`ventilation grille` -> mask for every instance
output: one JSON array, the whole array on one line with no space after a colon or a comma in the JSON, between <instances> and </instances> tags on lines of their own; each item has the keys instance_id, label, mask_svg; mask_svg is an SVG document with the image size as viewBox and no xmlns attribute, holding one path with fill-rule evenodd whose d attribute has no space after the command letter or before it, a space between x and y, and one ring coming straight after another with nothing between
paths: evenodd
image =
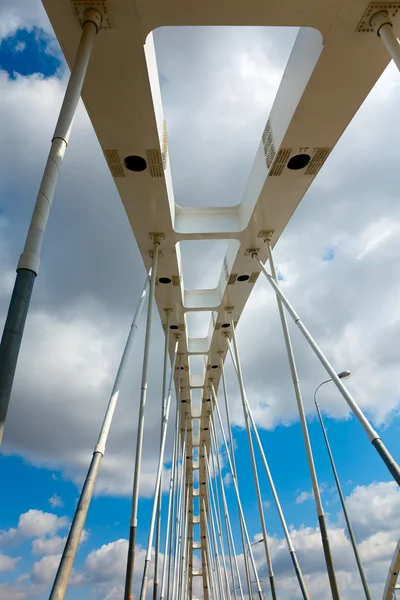
<instances>
[{"instance_id":1,"label":"ventilation grille","mask_svg":"<svg viewBox=\"0 0 400 600\"><path fill-rule=\"evenodd\" d=\"M283 169L287 162L291 153L291 149L280 149L277 155L272 167L269 172L269 176L281 176Z\"/></svg>"},{"instance_id":2,"label":"ventilation grille","mask_svg":"<svg viewBox=\"0 0 400 600\"><path fill-rule=\"evenodd\" d=\"M175 275L172 275L172 283L174 287L176 287L180 286L180 277Z\"/></svg>"},{"instance_id":3,"label":"ventilation grille","mask_svg":"<svg viewBox=\"0 0 400 600\"><path fill-rule=\"evenodd\" d=\"M163 169L165 170L167 166L168 148L168 136L166 122L164 119L163 124L163 129L162 150L162 157Z\"/></svg>"},{"instance_id":4,"label":"ventilation grille","mask_svg":"<svg viewBox=\"0 0 400 600\"><path fill-rule=\"evenodd\" d=\"M114 178L118 178L125 177L125 173L123 167L123 165L121 161L117 150L104 150L103 152L108 165L111 172Z\"/></svg>"},{"instance_id":5,"label":"ventilation grille","mask_svg":"<svg viewBox=\"0 0 400 600\"><path fill-rule=\"evenodd\" d=\"M249 283L255 283L256 279L257 280L259 273L257 272L253 272L249 278Z\"/></svg>"},{"instance_id":6,"label":"ventilation grille","mask_svg":"<svg viewBox=\"0 0 400 600\"><path fill-rule=\"evenodd\" d=\"M276 153L274 143L271 125L270 119L267 122L262 136L262 140L266 162L268 170L271 166Z\"/></svg>"},{"instance_id":7,"label":"ventilation grille","mask_svg":"<svg viewBox=\"0 0 400 600\"><path fill-rule=\"evenodd\" d=\"M163 171L164 169L163 164L163 160L160 151L157 149L148 149L146 151L147 159L147 163L150 171L151 177L158 178L163 176Z\"/></svg>"},{"instance_id":8,"label":"ventilation grille","mask_svg":"<svg viewBox=\"0 0 400 600\"><path fill-rule=\"evenodd\" d=\"M331 148L317 148L312 158L305 171L305 175L316 175L319 171L325 162L331 152Z\"/></svg>"},{"instance_id":9,"label":"ventilation grille","mask_svg":"<svg viewBox=\"0 0 400 600\"><path fill-rule=\"evenodd\" d=\"M237 278L238 274L231 274L228 281L228 285L231 285L235 283Z\"/></svg>"}]
</instances>

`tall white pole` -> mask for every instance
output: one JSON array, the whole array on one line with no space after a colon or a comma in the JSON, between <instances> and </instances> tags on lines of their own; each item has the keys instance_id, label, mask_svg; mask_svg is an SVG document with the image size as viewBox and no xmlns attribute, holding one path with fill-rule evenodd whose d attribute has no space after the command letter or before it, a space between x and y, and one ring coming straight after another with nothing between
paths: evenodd
<instances>
[{"instance_id":1,"label":"tall white pole","mask_svg":"<svg viewBox=\"0 0 400 600\"><path fill-rule=\"evenodd\" d=\"M214 478L209 474L207 487L209 504L213 503L214 507L214 512L216 517L215 524L218 535L219 544L221 551L221 555L224 572L226 590L226 594L230 597L229 583L226 565L226 559L225 548L222 529L221 516L221 508L219 500L217 479L214 471ZM204 454L206 458L207 450L206 446L203 445ZM208 463L207 458L206 460L206 467ZM214 483L215 491L214 493L213 484ZM211 494L211 501L210 498L210 492Z\"/></svg>"},{"instance_id":2,"label":"tall white pole","mask_svg":"<svg viewBox=\"0 0 400 600\"><path fill-rule=\"evenodd\" d=\"M164 460L164 454L166 442L170 406L171 402L172 388L174 379L175 367L179 344L179 335L175 335L175 345L171 369L167 398L165 406L165 412L163 416L163 426L160 451L154 491L153 504L148 537L147 553L146 554L142 582L142 586L140 596L140 600L145 600L147 588L148 572L151 560L151 554L158 503L158 497L161 493L161 479ZM181 371L179 367L178 394L178 405L179 407L180 384Z\"/></svg>"},{"instance_id":3,"label":"tall white pole","mask_svg":"<svg viewBox=\"0 0 400 600\"><path fill-rule=\"evenodd\" d=\"M147 275L140 299L136 309L112 390L97 443L94 449L92 458L71 526L50 595L50 600L63 600L66 590L78 547L90 504L101 461L104 455L109 432L119 395L122 382L130 352L138 326L138 321L142 312L149 285L149 275Z\"/></svg>"},{"instance_id":4,"label":"tall white pole","mask_svg":"<svg viewBox=\"0 0 400 600\"><path fill-rule=\"evenodd\" d=\"M226 383L223 359L223 353L220 354L220 364L222 377L224 398L224 404L227 422L227 426L229 438L229 442L231 451L232 463L237 482L238 482L237 475L234 444L232 433L232 429L229 406ZM239 519L241 538L241 542L243 550L243 556L248 594L249 598L251 598L252 594L251 580L245 541L242 521ZM227 336L228 344L229 342L229 337Z\"/></svg>"},{"instance_id":5,"label":"tall white pole","mask_svg":"<svg viewBox=\"0 0 400 600\"><path fill-rule=\"evenodd\" d=\"M295 395L302 431L304 443L315 502L324 554L333 600L339 600L339 594L334 566L322 503L309 435L297 370L288 327L282 303L280 298L277 294L277 301L287 354ZM278 288L276 273L272 255L270 242L267 238L266 244L272 275L272 279Z\"/></svg>"},{"instance_id":6,"label":"tall white pole","mask_svg":"<svg viewBox=\"0 0 400 600\"><path fill-rule=\"evenodd\" d=\"M208 535L210 536L211 544L214 554L216 577L218 585L219 595L222 600L226 600L226 597L222 580L221 567L220 563L219 558L218 548L216 538L214 523L212 509L212 507L209 503L209 508L210 520L208 519L206 507L204 498L202 498L203 502L203 507L205 519L206 528L208 531Z\"/></svg>"},{"instance_id":7,"label":"tall white pole","mask_svg":"<svg viewBox=\"0 0 400 600\"><path fill-rule=\"evenodd\" d=\"M320 387L330 381L330 379L320 384L316 389L314 393L314 401L324 438L335 481L338 493L348 530L350 540L357 565L365 596L367 600L372 600L366 576L362 563L353 529L347 509L345 500L336 468L323 420L317 400L317 392Z\"/></svg>"},{"instance_id":8,"label":"tall white pole","mask_svg":"<svg viewBox=\"0 0 400 600\"><path fill-rule=\"evenodd\" d=\"M304 600L310 600L304 579L297 557L295 550L281 505L269 467L252 412L246 396L245 395L246 406L261 456L274 500L284 533L287 544L301 591ZM228 338L228 345L235 370L236 368L235 358Z\"/></svg>"},{"instance_id":9,"label":"tall white pole","mask_svg":"<svg viewBox=\"0 0 400 600\"><path fill-rule=\"evenodd\" d=\"M222 593L224 599L226 600L229 593L229 585L226 568L225 554L220 531L219 517L213 491L212 480L208 479L207 489L209 512L211 519L210 518L214 539L214 545L218 554L218 549L217 532L220 542L219 546L221 551L221 555L218 559L219 572L221 581ZM222 576L222 571L223 569L225 578L225 586ZM222 570L221 568L221 560L222 562Z\"/></svg>"},{"instance_id":10,"label":"tall white pole","mask_svg":"<svg viewBox=\"0 0 400 600\"><path fill-rule=\"evenodd\" d=\"M186 492L186 497L184 509L185 519L182 538L181 553L181 558L180 562L181 566L180 577L179 600L184 600L184 596L186 588L187 570L187 550L188 542L187 538L188 524L188 519L189 487L188 485Z\"/></svg>"},{"instance_id":11,"label":"tall white pole","mask_svg":"<svg viewBox=\"0 0 400 600\"><path fill-rule=\"evenodd\" d=\"M244 515L236 478L233 468L229 450L225 434L219 409L218 402L214 387L211 381L210 386L214 401L214 406L216 410L226 452L235 492L241 519L243 523L244 533L255 578L256 582L258 595L260 600L263 600L262 592L258 575L257 569L252 551L249 537ZM210 422L211 428L215 429L213 424L213 420L211 417ZM215 438L217 438L215 431Z\"/></svg>"},{"instance_id":12,"label":"tall white pole","mask_svg":"<svg viewBox=\"0 0 400 600\"><path fill-rule=\"evenodd\" d=\"M237 341L235 327L231 311L229 315L234 352L236 363L236 370L242 402L243 413L245 418L245 423L254 479L260 520L262 530L265 555L268 569L272 598L276 600L276 596L275 583L272 562L269 548L268 539L261 494L256 463L254 454L254 450L249 422L248 413L246 405L246 396Z\"/></svg>"},{"instance_id":13,"label":"tall white pole","mask_svg":"<svg viewBox=\"0 0 400 600\"><path fill-rule=\"evenodd\" d=\"M279 286L274 279L268 272L263 264L260 260L257 253L253 253L253 257L273 288L277 296L285 307L297 326L300 330L314 352L332 379L341 394L367 434L368 438L379 454L386 466L398 485L400 485L400 470L399 466L391 455L379 436L373 428L341 380L338 376L336 371L329 362L307 329Z\"/></svg>"},{"instance_id":14,"label":"tall white pole","mask_svg":"<svg viewBox=\"0 0 400 600\"><path fill-rule=\"evenodd\" d=\"M228 506L227 504L222 475L218 451L216 448L216 442L211 435L210 454L212 458L214 471L214 475L216 478L216 471L214 463L214 453L216 457L217 466L219 477L221 493L222 493L223 505L225 516L227 529L233 555L233 560L238 581L238 586L240 593L241 600L244 600L243 591L236 553L232 529L231 526ZM208 458L206 454L205 454L207 470L209 474L209 479L211 477ZM234 581L233 571L232 576L234 592L236 588ZM214 446L214 452L212 452L213 444Z\"/></svg>"},{"instance_id":15,"label":"tall white pole","mask_svg":"<svg viewBox=\"0 0 400 600\"><path fill-rule=\"evenodd\" d=\"M169 350L169 325L171 309L165 309L166 318L165 331L164 357L163 374L162 397L161 417L160 436L160 446L161 448L164 417L166 408L167 392L167 375L169 359L168 349ZM162 494L158 492L158 502L156 520L155 554L154 563L153 592L153 600L158 600L158 593L159 577L158 579L159 561L160 533L161 525ZM161 473L160 488L162 490L162 475Z\"/></svg>"},{"instance_id":16,"label":"tall white pole","mask_svg":"<svg viewBox=\"0 0 400 600\"><path fill-rule=\"evenodd\" d=\"M51 147L40 186L24 248L19 260L16 278L0 345L0 445L2 440L12 387L29 306L35 279L38 274L42 244L61 166L68 143L74 116L81 93L95 37L101 25L102 15L98 10L90 8L85 11L82 34L52 141Z\"/></svg>"},{"instance_id":17,"label":"tall white pole","mask_svg":"<svg viewBox=\"0 0 400 600\"><path fill-rule=\"evenodd\" d=\"M186 453L187 431L187 418L185 419L184 438L182 449L181 472L180 483L180 487L178 495L177 504L175 526L175 538L174 561L173 573L172 592L171 598L175 598L175 591L177 583L177 576L179 564L180 541L181 531L181 517L182 507L184 500L184 491L186 487Z\"/></svg>"},{"instance_id":18,"label":"tall white pole","mask_svg":"<svg viewBox=\"0 0 400 600\"><path fill-rule=\"evenodd\" d=\"M146 405L148 368L153 308L155 288L157 273L159 245L161 236L153 233L153 245L151 275L147 314L146 329L143 358L140 404L139 408L135 463L133 481L132 504L128 550L125 585L124 600L132 600L132 590L134 569L137 523L137 519L139 496L139 489L143 441L145 409Z\"/></svg>"},{"instance_id":19,"label":"tall white pole","mask_svg":"<svg viewBox=\"0 0 400 600\"><path fill-rule=\"evenodd\" d=\"M161 584L160 600L164 600L167 574L167 564L169 570L170 566L172 533L171 530L171 523L174 516L173 513L173 504L176 476L176 458L178 450L179 434L179 405L177 401L173 448L171 468L169 494L167 514L163 566Z\"/></svg>"},{"instance_id":20,"label":"tall white pole","mask_svg":"<svg viewBox=\"0 0 400 600\"><path fill-rule=\"evenodd\" d=\"M181 449L180 438L180 421L179 409L177 406L176 425L176 454L175 463L174 486L172 501L172 508L171 523L172 525L169 545L168 566L167 589L167 598L170 598L171 580L171 574L173 573L175 562L175 545L177 530L176 525L178 501L180 478L179 468L180 454L182 448L182 457L185 450L185 441ZM186 432L185 434L185 440L186 438Z\"/></svg>"},{"instance_id":21,"label":"tall white pole","mask_svg":"<svg viewBox=\"0 0 400 600\"><path fill-rule=\"evenodd\" d=\"M394 32L392 22L386 10L381 10L374 14L370 19L370 23L376 30L377 35L381 38L391 57L400 71L400 44L398 39Z\"/></svg>"}]
</instances>

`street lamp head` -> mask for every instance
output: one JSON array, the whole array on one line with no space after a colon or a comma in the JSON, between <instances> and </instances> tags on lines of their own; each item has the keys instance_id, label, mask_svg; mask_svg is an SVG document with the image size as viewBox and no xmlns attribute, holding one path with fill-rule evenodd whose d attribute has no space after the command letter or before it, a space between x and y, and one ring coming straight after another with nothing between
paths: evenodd
<instances>
[{"instance_id":1,"label":"street lamp head","mask_svg":"<svg viewBox=\"0 0 400 600\"><path fill-rule=\"evenodd\" d=\"M351 375L351 372L346 370L344 371L343 371L339 373L338 372L338 376L340 379L347 378Z\"/></svg>"}]
</instances>

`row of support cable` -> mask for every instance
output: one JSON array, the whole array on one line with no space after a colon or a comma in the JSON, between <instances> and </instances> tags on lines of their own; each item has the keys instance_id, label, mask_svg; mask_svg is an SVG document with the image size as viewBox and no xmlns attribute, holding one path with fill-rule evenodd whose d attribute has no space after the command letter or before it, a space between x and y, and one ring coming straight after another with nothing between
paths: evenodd
<instances>
[{"instance_id":1,"label":"row of support cable","mask_svg":"<svg viewBox=\"0 0 400 600\"><path fill-rule=\"evenodd\" d=\"M140 600L146 597L155 532L156 540L153 600L168 598L183 600L191 596L193 575L193 536L190 531L189 514L193 512L193 498L189 495L194 483L186 463L187 432L191 430L191 418L189 414L182 423L182 414L179 409L181 388L181 369L179 361L179 335L175 335L175 341L170 372L168 354L169 330L166 326L159 458L155 483L145 562L141 579ZM221 353L222 388L229 443L224 428L213 380L207 381L212 401L209 413L210 444L201 448L205 462L206 491L200 495L200 509L204 514L203 538L207 541L202 546L204 577L212 598L253 598L253 588L259 600L264 598L240 495L223 358ZM96 446L50 596L52 600L64 598L66 589L86 517L117 401L122 378L140 314L147 298L147 314L133 486L132 507L125 587L125 600L132 599L138 517L139 489L148 373L151 321L157 268L159 240L155 236L151 269L146 279L124 351ZM238 381L250 455L271 597L275 600L278 596L276 588L254 447L255 440L279 516L302 597L306 600L309 596L304 579L245 390L232 309L229 309L231 340L226 333L228 349ZM276 292L303 435L316 505L321 537L333 599L339 598L337 584L307 426L290 338L284 312L284 305L292 316L296 315L296 322L331 375L332 368L278 287L269 238L265 238L272 275L270 276L254 251L253 258L257 261ZM159 584L162 475L169 417L174 381L177 393L177 401L172 458L166 514L163 567ZM239 555L232 526L231 508L227 501L220 456L218 438L222 440L236 499L241 544ZM361 562L357 561L367 600L370 596ZM366 427L371 427L363 414L358 410Z\"/></svg>"}]
</instances>

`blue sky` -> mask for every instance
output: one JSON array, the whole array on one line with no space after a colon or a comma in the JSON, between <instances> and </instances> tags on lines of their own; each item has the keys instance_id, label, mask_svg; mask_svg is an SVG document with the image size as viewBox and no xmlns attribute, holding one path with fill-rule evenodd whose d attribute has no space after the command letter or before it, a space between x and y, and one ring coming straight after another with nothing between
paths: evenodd
<instances>
[{"instance_id":1,"label":"blue sky","mask_svg":"<svg viewBox=\"0 0 400 600\"><path fill-rule=\"evenodd\" d=\"M0 505L0 595L1 599L47 598L58 559L57 536L64 537L74 510L129 323L145 271L85 111L80 106L60 181L20 364L0 467L0 477L5 483ZM398 184L390 134L396 137L400 84L396 70L390 66L346 133L293 218L277 248L277 266L286 290L338 370L351 369L349 387L372 420L395 457L399 457L398 379L399 285L396 278L400 213L397 203ZM171 140L171 162L178 197L190 198L194 204L212 188L220 195L234 159L242 165L228 185L238 194L244 183L294 36L292 31L173 31L161 30L156 37L165 109ZM10 25L0 44L3 143L9 143L0 176L0 266L4 272L0 308L4 320L10 286L66 82L66 69L40 4L29 14L23 2L0 9L0 18ZM291 524L313 597L328 598L311 488L274 299L266 283L260 280L237 328L247 389L287 520ZM135 431L132 404L139 388L139 367L136 360L124 389L97 490L86 524L87 536L77 556L75 585L70 588L67 599L115 600L123 582L125 540L128 534ZM398 491L333 385L326 385L320 395L329 436L375 596L379 597L400 528ZM296 330L292 332L322 495L331 528L333 554L340 568L343 598L363 598L346 536L323 440L313 409L312 392L326 376ZM229 364L227 368L242 498L251 537L260 533L237 386ZM143 483L138 544L146 546L155 460L151 439L158 427L159 365L152 371ZM277 587L284 599L299 598L287 558L283 560L282 532L259 461L266 520L277 568ZM191 181L182 174L196 153L202 165L216 161L210 147L227 161L204 182L203 171L194 166ZM380 126L388 138L374 144L364 132L377 110L381 116ZM237 50L207 81L209 55L224 56L226 43ZM162 331L157 319L153 337L153 364L161 365ZM249 100L254 103L248 123L232 125ZM28 514L10 544L6 533ZM70 234L76 242L70 254L62 243ZM135 357L141 354L143 327L135 345ZM232 486L226 486L230 507L235 505ZM260 547L256 549L261 575L265 576ZM102 560L105 556L115 569L105 573ZM376 161L382 161L382 174L372 173ZM127 281L126 272L133 272L140 283ZM92 162L91 174L86 167L88 154ZM182 56L179 44L186 44L187 52ZM232 193L226 192L226 203L232 202ZM37 548L45 542L51 542L44 551ZM242 83L252 87L245 96ZM307 240L299 234L308 226ZM224 138L229 152L221 153ZM103 268L99 275L96 255ZM237 535L237 518L232 521Z\"/></svg>"}]
</instances>

